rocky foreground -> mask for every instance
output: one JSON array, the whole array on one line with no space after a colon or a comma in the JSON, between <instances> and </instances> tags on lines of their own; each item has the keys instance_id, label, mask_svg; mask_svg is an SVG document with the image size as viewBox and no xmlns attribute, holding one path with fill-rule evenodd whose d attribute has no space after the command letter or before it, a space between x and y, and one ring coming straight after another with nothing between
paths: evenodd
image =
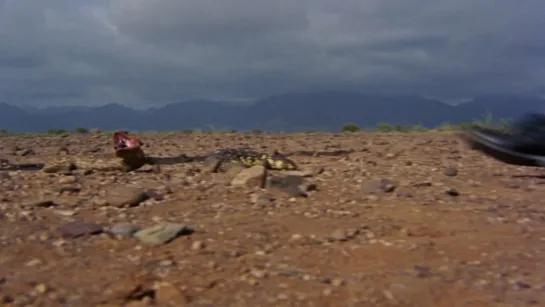
<instances>
[{"instance_id":1,"label":"rocky foreground","mask_svg":"<svg viewBox=\"0 0 545 307\"><path fill-rule=\"evenodd\" d=\"M332 151L351 149L356 151L342 156L291 156L305 170L297 173L265 172L257 166L251 169L226 168L221 173L210 173L203 162L143 168L133 173L66 172L49 174L37 171L1 171L0 216L0 301L3 306L434 306L545 306L545 170L504 165L469 149L452 133L379 134L375 133L262 135L165 133L142 135L147 153L160 156L203 154L221 148L247 146L256 150L289 152L301 150ZM112 154L111 134L74 134L66 136L34 136L0 137L1 158L14 162L39 162L65 155L97 155ZM265 190L259 187L267 175Z\"/></svg>"}]
</instances>

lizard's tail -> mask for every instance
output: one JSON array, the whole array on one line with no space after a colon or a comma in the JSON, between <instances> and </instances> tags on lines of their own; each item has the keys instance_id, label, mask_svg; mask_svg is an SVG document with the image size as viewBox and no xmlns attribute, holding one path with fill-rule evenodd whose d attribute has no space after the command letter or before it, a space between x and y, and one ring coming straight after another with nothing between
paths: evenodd
<instances>
[{"instance_id":1,"label":"lizard's tail","mask_svg":"<svg viewBox=\"0 0 545 307\"><path fill-rule=\"evenodd\" d=\"M30 171L37 170L41 170L46 165L43 163L28 163L14 164L10 163L8 164L0 165L0 170L9 170L7 171L14 170L25 170Z\"/></svg>"}]
</instances>

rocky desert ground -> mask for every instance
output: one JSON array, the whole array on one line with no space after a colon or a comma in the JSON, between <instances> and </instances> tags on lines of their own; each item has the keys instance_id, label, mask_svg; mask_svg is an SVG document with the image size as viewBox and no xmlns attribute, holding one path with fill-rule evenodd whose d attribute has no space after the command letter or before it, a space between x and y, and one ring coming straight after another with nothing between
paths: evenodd
<instances>
[{"instance_id":1,"label":"rocky desert ground","mask_svg":"<svg viewBox=\"0 0 545 307\"><path fill-rule=\"evenodd\" d=\"M262 170L228 167L218 173L208 172L205 163L199 162L145 167L132 173L74 171L55 173L27 170L1 172L0 217L0 299L3 306L443 306L545 306L545 205L545 170L505 165L470 149L453 133L361 133L340 134L316 133L284 134L255 134L153 133L141 135L147 154L161 156L204 154L220 148L246 147L265 152L317 151L326 152L353 151L337 155L295 155L290 157L304 170L299 172L268 172L269 182L277 182L262 189L257 183ZM17 163L49 161L60 156L112 155L111 135L104 133L0 137L1 158Z\"/></svg>"}]
</instances>

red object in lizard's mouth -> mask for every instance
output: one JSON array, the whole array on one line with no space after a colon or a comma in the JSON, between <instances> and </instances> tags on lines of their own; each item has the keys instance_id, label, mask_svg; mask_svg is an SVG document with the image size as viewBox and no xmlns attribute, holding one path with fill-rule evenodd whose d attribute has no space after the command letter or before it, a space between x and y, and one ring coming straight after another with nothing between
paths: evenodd
<instances>
[{"instance_id":1,"label":"red object in lizard's mouth","mask_svg":"<svg viewBox=\"0 0 545 307\"><path fill-rule=\"evenodd\" d=\"M138 138L132 137L128 135L128 132L124 131L118 131L114 133L114 146L115 150L119 150L136 148L142 145Z\"/></svg>"}]
</instances>

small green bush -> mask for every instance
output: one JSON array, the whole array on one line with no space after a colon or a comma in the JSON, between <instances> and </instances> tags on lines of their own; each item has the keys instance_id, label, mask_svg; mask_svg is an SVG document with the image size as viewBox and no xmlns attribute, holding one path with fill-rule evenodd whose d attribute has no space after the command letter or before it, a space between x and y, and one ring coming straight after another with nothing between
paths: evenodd
<instances>
[{"instance_id":1,"label":"small green bush","mask_svg":"<svg viewBox=\"0 0 545 307\"><path fill-rule=\"evenodd\" d=\"M348 124L344 124L341 128L341 132L357 132L361 130L359 126L357 124L351 123L346 123Z\"/></svg>"},{"instance_id":2,"label":"small green bush","mask_svg":"<svg viewBox=\"0 0 545 307\"><path fill-rule=\"evenodd\" d=\"M76 133L89 133L89 129L81 127L77 127L75 130Z\"/></svg>"},{"instance_id":3,"label":"small green bush","mask_svg":"<svg viewBox=\"0 0 545 307\"><path fill-rule=\"evenodd\" d=\"M415 125L411 127L409 127L410 131L419 132L423 132L428 131L428 129L420 124L416 124L418 125Z\"/></svg>"},{"instance_id":4,"label":"small green bush","mask_svg":"<svg viewBox=\"0 0 545 307\"><path fill-rule=\"evenodd\" d=\"M395 126L387 123L382 122L384 123L378 123L375 129L375 131L380 132L391 132L395 131Z\"/></svg>"},{"instance_id":5,"label":"small green bush","mask_svg":"<svg viewBox=\"0 0 545 307\"><path fill-rule=\"evenodd\" d=\"M52 134L57 135L64 134L68 132L67 130L62 129L50 128L52 129L48 129L47 132L48 134Z\"/></svg>"}]
</instances>

